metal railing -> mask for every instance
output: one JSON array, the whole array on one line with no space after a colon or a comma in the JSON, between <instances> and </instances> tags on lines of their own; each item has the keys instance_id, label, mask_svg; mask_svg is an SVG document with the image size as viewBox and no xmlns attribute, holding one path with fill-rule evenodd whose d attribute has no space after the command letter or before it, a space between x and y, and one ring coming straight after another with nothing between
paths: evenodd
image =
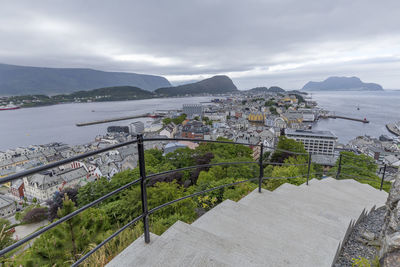
<instances>
[{"instance_id":1,"label":"metal railing","mask_svg":"<svg viewBox=\"0 0 400 267\"><path fill-rule=\"evenodd\" d=\"M137 144L138 160L138 165L140 174L140 178L132 181L99 198L92 202L87 204L67 215L55 221L0 251L0 257L8 253L30 241L47 231L66 221L116 194L137 184L140 184L142 213L108 237L74 263L71 266L77 266L112 239L127 228L140 220L143 220L144 239L146 243L150 243L149 216L155 212L165 207L180 201L210 192L216 190L237 185L248 182L258 182L258 192L262 193L262 181L268 179L283 179L306 178L306 183L308 186L310 177L322 173L311 173L311 167L312 155L308 153L295 152L266 146L262 144L238 143L227 141L178 138L143 138L143 135L137 135L137 139L121 143L86 153L42 166L14 174L0 179L0 184L8 182L28 176L63 165L108 151L118 148L133 144ZM198 165L185 167L153 174L146 175L146 169L144 151L144 142L154 142L155 141L188 141L206 143L212 143L236 145L243 145L251 147L260 147L260 156L258 161L224 162ZM147 183L151 180L160 176L168 174L192 169L216 166L233 165L240 164L254 164L259 166L259 176L254 178L244 180L218 186L194 193L168 202L160 205L149 210L147 200ZM290 177L264 177L264 165L293 166L307 166L307 174ZM307 163L303 164L295 164L271 162L264 161L263 154L265 148L290 154L307 156ZM341 173L342 165L342 154L339 160L339 165L336 177L337 179ZM382 176L381 191L385 175L386 165Z\"/></svg>"}]
</instances>

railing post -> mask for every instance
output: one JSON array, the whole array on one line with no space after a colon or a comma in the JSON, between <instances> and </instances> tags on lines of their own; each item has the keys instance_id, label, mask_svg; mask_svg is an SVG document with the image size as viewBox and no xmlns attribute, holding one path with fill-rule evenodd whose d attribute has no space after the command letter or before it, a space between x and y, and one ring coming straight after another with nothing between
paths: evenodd
<instances>
[{"instance_id":1,"label":"railing post","mask_svg":"<svg viewBox=\"0 0 400 267\"><path fill-rule=\"evenodd\" d=\"M310 184L309 183L310 174L311 162L311 156L312 156L310 152L309 151L308 158L308 165L307 180L306 185Z\"/></svg>"},{"instance_id":2,"label":"railing post","mask_svg":"<svg viewBox=\"0 0 400 267\"><path fill-rule=\"evenodd\" d=\"M341 170L342 156L342 155L341 153L339 159L339 163L338 170L336 175L336 179L339 179L339 177Z\"/></svg>"},{"instance_id":3,"label":"railing post","mask_svg":"<svg viewBox=\"0 0 400 267\"><path fill-rule=\"evenodd\" d=\"M381 181L380 190L382 190L383 186L383 184L385 176L386 169L387 165L385 163L384 167Z\"/></svg>"},{"instance_id":4,"label":"railing post","mask_svg":"<svg viewBox=\"0 0 400 267\"><path fill-rule=\"evenodd\" d=\"M264 174L263 167L263 143L261 143L260 148L259 166L260 170L259 175L259 193L261 193L262 182Z\"/></svg>"},{"instance_id":5,"label":"railing post","mask_svg":"<svg viewBox=\"0 0 400 267\"><path fill-rule=\"evenodd\" d=\"M141 183L141 195L142 209L143 217L144 231L144 235L145 243L149 243L150 241L149 225L148 212L147 196L146 179L145 161L144 152L143 135L138 133L137 137L138 143L137 142L138 154L138 159L140 175Z\"/></svg>"}]
</instances>

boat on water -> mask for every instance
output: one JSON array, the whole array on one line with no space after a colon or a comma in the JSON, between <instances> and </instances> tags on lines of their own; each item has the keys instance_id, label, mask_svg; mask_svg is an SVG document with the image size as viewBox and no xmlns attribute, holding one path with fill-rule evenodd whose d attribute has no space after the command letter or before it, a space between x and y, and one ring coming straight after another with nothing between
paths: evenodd
<instances>
[{"instance_id":1,"label":"boat on water","mask_svg":"<svg viewBox=\"0 0 400 267\"><path fill-rule=\"evenodd\" d=\"M9 110L13 110L20 109L20 107L12 104L11 104L4 106L0 106L0 111Z\"/></svg>"}]
</instances>

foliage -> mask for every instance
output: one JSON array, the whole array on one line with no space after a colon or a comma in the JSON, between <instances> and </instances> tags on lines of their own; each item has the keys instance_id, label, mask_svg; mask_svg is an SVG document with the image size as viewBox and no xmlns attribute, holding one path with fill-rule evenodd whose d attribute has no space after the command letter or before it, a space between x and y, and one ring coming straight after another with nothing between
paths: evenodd
<instances>
[{"instance_id":1,"label":"foliage","mask_svg":"<svg viewBox=\"0 0 400 267\"><path fill-rule=\"evenodd\" d=\"M270 111L272 115L279 115L279 113L278 113L276 108L272 106L270 106L269 111Z\"/></svg>"},{"instance_id":2,"label":"foliage","mask_svg":"<svg viewBox=\"0 0 400 267\"><path fill-rule=\"evenodd\" d=\"M277 148L271 156L271 162L280 163L284 163L281 165L269 165L264 168L264 176L270 178L263 181L263 188L270 190L274 190L281 185L285 183L291 183L289 184L299 185L305 182L308 172L308 155L302 143L288 138L284 136L280 136ZM317 176L315 174L315 165L311 163L310 170L310 179ZM301 155L290 153L290 151L297 153L303 153ZM286 177L293 177L291 178L284 178ZM285 164L291 164L289 165L283 165Z\"/></svg>"},{"instance_id":3,"label":"foliage","mask_svg":"<svg viewBox=\"0 0 400 267\"><path fill-rule=\"evenodd\" d=\"M25 253L18 255L15 261L16 265L31 266L60 266L69 265L72 261L76 261L82 253L86 250L90 243L100 243L104 238L110 234L111 226L107 215L99 209L95 209L91 208L46 232L36 239L32 246L25 251ZM58 212L58 216L62 217L76 210L74 202L70 200L66 194L63 201L63 207Z\"/></svg>"},{"instance_id":4,"label":"foliage","mask_svg":"<svg viewBox=\"0 0 400 267\"><path fill-rule=\"evenodd\" d=\"M114 238L112 239L97 251L85 260L82 265L86 267L95 267L104 266L133 242L143 234L143 225L140 220L135 226L127 228ZM96 245L95 243L91 243L88 247L86 252L87 252L94 248ZM122 226L119 225L118 228Z\"/></svg>"},{"instance_id":5,"label":"foliage","mask_svg":"<svg viewBox=\"0 0 400 267\"><path fill-rule=\"evenodd\" d=\"M354 179L362 183L369 184L375 188L380 189L381 179L377 174L378 166L373 158L367 156L362 154L357 156L354 152L341 151L341 163L340 172L338 178L341 179ZM338 159L334 167L330 170L329 174L335 177L339 169L339 165L340 159ZM383 184L383 189L388 192L391 186L391 183L385 181Z\"/></svg>"},{"instance_id":6,"label":"foliage","mask_svg":"<svg viewBox=\"0 0 400 267\"><path fill-rule=\"evenodd\" d=\"M128 223L142 213L141 192L140 185L136 184L103 201L97 205L61 224L37 238L31 247L17 257L16 263L24 266L35 265L68 265L87 252L117 229ZM258 177L259 169L258 164L236 164L203 167L165 175L152 176L147 182L147 194L149 211L164 204L197 192ZM147 175L164 171L196 165L204 165L212 163L254 161L251 148L243 145L210 143L201 143L196 149L182 148L163 156L162 151L155 149L145 150L146 171ZM258 187L258 180L253 182L240 183L234 186L226 186L213 191L179 201L155 211L149 218L151 231L156 234L161 234L178 220L190 223L194 221L200 213L208 210L227 199L237 201ZM57 209L56 219L76 210L76 206L81 207L139 178L139 167L116 174L110 182L105 177L81 187L75 195L68 191L63 192L65 198L53 198L53 204ZM113 257L126 247L142 233L142 222L138 222L135 226L130 227L90 257L85 265L92 266L103 266ZM295 176L304 174L307 170L307 166L278 166L268 165L264 170L267 177ZM307 155L289 156L284 153L274 155L276 160L288 163L294 163L298 164L307 162ZM298 152L305 152L304 148L301 143L281 138L278 147ZM270 179L264 182L263 186L270 189L284 182L299 184L305 181L303 177L295 179ZM229 142L229 140L221 138L220 140Z\"/></svg>"},{"instance_id":7,"label":"foliage","mask_svg":"<svg viewBox=\"0 0 400 267\"><path fill-rule=\"evenodd\" d=\"M75 205L77 204L78 190L77 188L64 188L61 192L56 192L53 196L53 198L47 201L47 205L49 206L48 213L48 218L51 222L52 221L57 218L57 213L60 208L62 208L63 200L65 194L67 194L69 199L75 203Z\"/></svg>"},{"instance_id":8,"label":"foliage","mask_svg":"<svg viewBox=\"0 0 400 267\"><path fill-rule=\"evenodd\" d=\"M26 213L22 219L23 223L32 223L39 222L47 218L47 208L36 207L27 212Z\"/></svg>"},{"instance_id":9,"label":"foliage","mask_svg":"<svg viewBox=\"0 0 400 267\"><path fill-rule=\"evenodd\" d=\"M4 218L0 218L0 230L5 224L6 228L6 229L11 225L10 221Z\"/></svg>"},{"instance_id":10,"label":"foliage","mask_svg":"<svg viewBox=\"0 0 400 267\"><path fill-rule=\"evenodd\" d=\"M363 257L358 257L360 258L352 258L352 267L371 267L371 264L369 260Z\"/></svg>"},{"instance_id":11,"label":"foliage","mask_svg":"<svg viewBox=\"0 0 400 267\"><path fill-rule=\"evenodd\" d=\"M187 115L185 114L181 114L181 115L175 118L171 118L167 117L162 120L164 126L170 124L172 122L177 125L182 124L182 122L186 119Z\"/></svg>"},{"instance_id":12,"label":"foliage","mask_svg":"<svg viewBox=\"0 0 400 267\"><path fill-rule=\"evenodd\" d=\"M217 202L217 198L216 197L212 197L212 198L208 195L204 195L206 196L198 196L197 199L198 205L206 211L207 211L213 208Z\"/></svg>"},{"instance_id":13,"label":"foliage","mask_svg":"<svg viewBox=\"0 0 400 267\"><path fill-rule=\"evenodd\" d=\"M295 140L288 138L285 136L280 136L278 141L277 148L274 152L271 157L271 162L282 163L287 159L290 157L297 157L295 158L307 157L307 155L297 155L289 152L308 154L304 147L304 145L300 142L296 142ZM281 151L284 150L286 151Z\"/></svg>"},{"instance_id":14,"label":"foliage","mask_svg":"<svg viewBox=\"0 0 400 267\"><path fill-rule=\"evenodd\" d=\"M265 106L272 106L276 105L276 102L270 99L271 100L269 100L265 102Z\"/></svg>"},{"instance_id":15,"label":"foliage","mask_svg":"<svg viewBox=\"0 0 400 267\"><path fill-rule=\"evenodd\" d=\"M45 213L47 213L47 208L45 208L41 206L38 204L32 204L27 207L21 212L17 212L15 216L15 219L20 221L21 222L26 223L30 223L23 220L25 219L25 218L28 213L30 213L31 210L36 209L44 209ZM37 212L41 212L43 211L36 210L32 215L33 215Z\"/></svg>"},{"instance_id":16,"label":"foliage","mask_svg":"<svg viewBox=\"0 0 400 267\"><path fill-rule=\"evenodd\" d=\"M2 218L1 220L0 227L0 249L2 249L14 243L14 241L12 237L12 232L7 229L9 227L10 223L8 220Z\"/></svg>"}]
</instances>

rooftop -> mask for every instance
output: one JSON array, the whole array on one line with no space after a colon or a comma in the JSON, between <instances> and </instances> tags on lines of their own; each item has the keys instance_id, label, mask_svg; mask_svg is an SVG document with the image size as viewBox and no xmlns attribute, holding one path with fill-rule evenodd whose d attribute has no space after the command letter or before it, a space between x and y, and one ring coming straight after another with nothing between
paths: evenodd
<instances>
[{"instance_id":1,"label":"rooftop","mask_svg":"<svg viewBox=\"0 0 400 267\"><path fill-rule=\"evenodd\" d=\"M325 137L330 138L337 139L337 136L332 133L333 132L328 131L324 131L306 130L296 130L288 129L284 132L288 135L297 136L301 136L306 137L304 136L313 137Z\"/></svg>"}]
</instances>

